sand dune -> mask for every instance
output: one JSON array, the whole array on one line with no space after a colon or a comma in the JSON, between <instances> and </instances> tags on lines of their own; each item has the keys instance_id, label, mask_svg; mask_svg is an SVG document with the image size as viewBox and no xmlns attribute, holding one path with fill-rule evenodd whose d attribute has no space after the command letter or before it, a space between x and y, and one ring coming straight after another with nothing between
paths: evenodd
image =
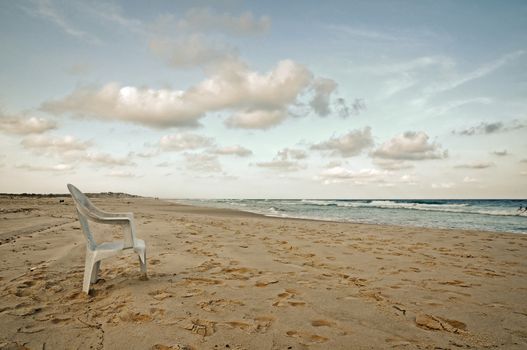
<instances>
[{"instance_id":1,"label":"sand dune","mask_svg":"<svg viewBox=\"0 0 527 350\"><path fill-rule=\"evenodd\" d=\"M107 210L134 211L139 234L148 244L149 280L141 280L137 257L130 254L103 261L100 281L92 285L90 296L81 293L85 245L70 198L20 198L1 198L0 227L0 349L50 349L73 348L90 349L364 349L377 348L430 349L494 348L525 349L527 345L527 235L366 225L269 218L228 210L189 207L147 198L95 198L94 203ZM114 240L120 236L119 229L100 226L96 238Z\"/></svg>"}]
</instances>

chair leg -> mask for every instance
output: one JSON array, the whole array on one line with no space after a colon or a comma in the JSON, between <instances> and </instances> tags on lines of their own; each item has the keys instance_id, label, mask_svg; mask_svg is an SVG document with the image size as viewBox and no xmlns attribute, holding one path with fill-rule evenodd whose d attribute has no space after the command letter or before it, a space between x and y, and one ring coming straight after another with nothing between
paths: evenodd
<instances>
[{"instance_id":1,"label":"chair leg","mask_svg":"<svg viewBox=\"0 0 527 350\"><path fill-rule=\"evenodd\" d=\"M147 271L146 260L146 250L145 248L142 252L138 252L140 265L140 269L142 273L146 276Z\"/></svg>"},{"instance_id":2,"label":"chair leg","mask_svg":"<svg viewBox=\"0 0 527 350\"><path fill-rule=\"evenodd\" d=\"M97 261L96 263L95 261L94 267L92 270L90 282L93 283L97 282L98 278L98 276L100 269L101 261Z\"/></svg>"},{"instance_id":3,"label":"chair leg","mask_svg":"<svg viewBox=\"0 0 527 350\"><path fill-rule=\"evenodd\" d=\"M89 292L90 284L94 267L93 257L94 258L93 254L88 251L86 252L85 265L83 284L83 289L82 287L83 292L87 293L88 294Z\"/></svg>"}]
</instances>

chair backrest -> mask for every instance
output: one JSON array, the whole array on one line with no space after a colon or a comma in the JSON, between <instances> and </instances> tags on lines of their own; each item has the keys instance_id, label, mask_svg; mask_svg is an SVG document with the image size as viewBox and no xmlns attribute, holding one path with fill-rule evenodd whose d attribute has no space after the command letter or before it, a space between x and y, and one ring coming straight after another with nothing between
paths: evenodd
<instances>
[{"instance_id":1,"label":"chair backrest","mask_svg":"<svg viewBox=\"0 0 527 350\"><path fill-rule=\"evenodd\" d=\"M67 187L74 201L82 230L88 242L88 246L91 250L95 249L97 245L95 240L90 230L88 223L88 218L90 217L90 213L95 207L83 193L77 188L71 184L68 184Z\"/></svg>"}]
</instances>

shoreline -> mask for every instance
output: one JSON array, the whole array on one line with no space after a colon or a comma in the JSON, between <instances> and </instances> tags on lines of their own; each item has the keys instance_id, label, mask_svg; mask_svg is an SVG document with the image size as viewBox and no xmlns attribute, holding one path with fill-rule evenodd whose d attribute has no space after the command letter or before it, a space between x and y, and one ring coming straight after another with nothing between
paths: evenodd
<instances>
[{"instance_id":1,"label":"shoreline","mask_svg":"<svg viewBox=\"0 0 527 350\"><path fill-rule=\"evenodd\" d=\"M434 227L407 225L386 224L380 223L354 222L352 221L341 221L330 219L306 218L289 216L291 217L283 216L274 216L270 214L264 214L256 212L248 211L236 208L222 208L203 205L203 206L185 203L181 203L176 199L158 199L160 200L177 205L198 208L197 212L210 210L212 212L216 210L220 211L224 210L227 212L236 212L240 215L246 215L244 214L260 216L261 218L308 221L332 223L358 225L377 226L398 228L405 229L425 229L440 230L451 231L461 231L469 233L509 234L518 235L527 235L527 232L494 231L490 230L480 230L474 229L454 228Z\"/></svg>"},{"instance_id":2,"label":"shoreline","mask_svg":"<svg viewBox=\"0 0 527 350\"><path fill-rule=\"evenodd\" d=\"M148 280L141 280L137 255L126 254L103 261L100 280L93 284L89 296L81 292L86 242L81 232L71 198L37 198L0 199L0 234L24 230L6 242L0 240L0 296L0 347L58 348L197 349L348 349L351 343L357 349L488 348L524 349L527 345L527 307L523 301L527 291L527 236L515 234L349 223L268 217L235 210L200 207L147 198L92 198L95 205L104 210L116 212L130 211L134 213L138 237L147 243ZM119 227L93 226L97 241L113 241L123 238Z\"/></svg>"}]
</instances>

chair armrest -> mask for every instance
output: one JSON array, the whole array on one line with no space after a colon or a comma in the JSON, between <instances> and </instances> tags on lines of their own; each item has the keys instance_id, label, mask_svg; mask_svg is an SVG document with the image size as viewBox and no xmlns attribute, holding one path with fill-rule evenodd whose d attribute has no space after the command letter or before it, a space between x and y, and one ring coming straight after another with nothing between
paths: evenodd
<instances>
[{"instance_id":1,"label":"chair armrest","mask_svg":"<svg viewBox=\"0 0 527 350\"><path fill-rule=\"evenodd\" d=\"M117 213L108 212L100 210L101 209L97 209L93 211L97 212L95 213L102 218L120 218L118 217L132 219L134 218L133 213L129 212Z\"/></svg>"},{"instance_id":2,"label":"chair armrest","mask_svg":"<svg viewBox=\"0 0 527 350\"><path fill-rule=\"evenodd\" d=\"M130 218L126 217L106 217L101 220L108 222L108 223L121 224L130 224L132 220Z\"/></svg>"},{"instance_id":3,"label":"chair armrest","mask_svg":"<svg viewBox=\"0 0 527 350\"><path fill-rule=\"evenodd\" d=\"M126 225L130 225L132 222L132 218L123 216L103 216L90 212L89 214L88 212L88 217L93 221L103 224L113 224Z\"/></svg>"},{"instance_id":4,"label":"chair armrest","mask_svg":"<svg viewBox=\"0 0 527 350\"><path fill-rule=\"evenodd\" d=\"M135 244L135 229L133 221L133 218L120 216L118 217L103 217L92 212L90 212L86 215L88 215L89 219L93 221L101 224L120 225L124 228L124 249L133 248Z\"/></svg>"}]
</instances>

